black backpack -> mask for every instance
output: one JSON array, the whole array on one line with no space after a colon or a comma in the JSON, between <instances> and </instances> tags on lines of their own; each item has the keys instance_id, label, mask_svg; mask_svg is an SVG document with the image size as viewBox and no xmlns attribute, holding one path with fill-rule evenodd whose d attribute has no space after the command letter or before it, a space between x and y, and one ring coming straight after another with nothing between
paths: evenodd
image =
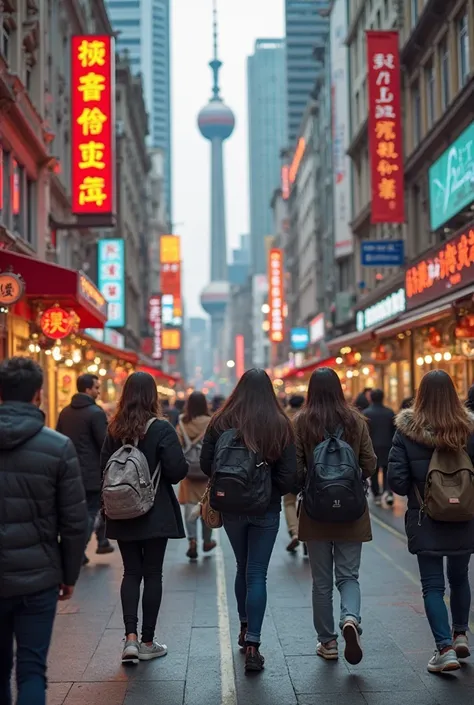
<instances>
[{"instance_id":1,"label":"black backpack","mask_svg":"<svg viewBox=\"0 0 474 705\"><path fill-rule=\"evenodd\" d=\"M340 428L332 436L326 432L324 440L316 446L313 452L312 463L308 463L308 468L305 486L303 492L303 503L305 511L310 518L319 522L350 522L359 519L364 513L367 505L366 496L366 484L352 447L342 439L344 429Z\"/></svg>"},{"instance_id":2,"label":"black backpack","mask_svg":"<svg viewBox=\"0 0 474 705\"><path fill-rule=\"evenodd\" d=\"M221 435L216 445L213 472L210 487L210 504L213 509L222 513L238 514L252 516L265 514L271 501L272 489L272 478L270 466L247 448L242 442L235 429L230 429Z\"/></svg>"}]
</instances>

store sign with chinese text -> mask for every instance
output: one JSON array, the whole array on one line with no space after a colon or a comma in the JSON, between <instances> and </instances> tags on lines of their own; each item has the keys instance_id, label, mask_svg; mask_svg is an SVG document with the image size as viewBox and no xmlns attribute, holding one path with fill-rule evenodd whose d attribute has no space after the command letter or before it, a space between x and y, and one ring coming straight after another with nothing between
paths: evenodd
<instances>
[{"instance_id":1,"label":"store sign with chinese text","mask_svg":"<svg viewBox=\"0 0 474 705\"><path fill-rule=\"evenodd\" d=\"M447 293L457 290L474 282L474 228L461 231L458 235L412 266L407 270L405 285L407 297L407 307L410 309L422 304L435 300Z\"/></svg>"},{"instance_id":2,"label":"store sign with chinese text","mask_svg":"<svg viewBox=\"0 0 474 705\"><path fill-rule=\"evenodd\" d=\"M160 277L161 289L163 296L171 296L173 300L173 316L172 325L175 327L181 327L182 323L181 282L181 264L180 237L175 235L162 235L160 238Z\"/></svg>"},{"instance_id":3,"label":"store sign with chinese text","mask_svg":"<svg viewBox=\"0 0 474 705\"><path fill-rule=\"evenodd\" d=\"M268 301L270 309L269 316L270 327L269 332L270 341L274 343L279 343L283 341L284 337L284 282L283 259L283 249L271 248L269 252L268 291Z\"/></svg>"},{"instance_id":4,"label":"store sign with chinese text","mask_svg":"<svg viewBox=\"0 0 474 705\"><path fill-rule=\"evenodd\" d=\"M173 296L171 295L162 295L162 321L164 326L173 326L174 311Z\"/></svg>"},{"instance_id":5,"label":"store sign with chinese text","mask_svg":"<svg viewBox=\"0 0 474 705\"><path fill-rule=\"evenodd\" d=\"M398 31L367 31L368 90L369 108L368 124L371 179L371 223L401 223L405 221L403 148L402 137L399 43Z\"/></svg>"},{"instance_id":6,"label":"store sign with chinese text","mask_svg":"<svg viewBox=\"0 0 474 705\"><path fill-rule=\"evenodd\" d=\"M309 340L311 344L317 343L325 338L325 320L324 313L321 313L311 320L309 327Z\"/></svg>"},{"instance_id":7,"label":"store sign with chinese text","mask_svg":"<svg viewBox=\"0 0 474 705\"><path fill-rule=\"evenodd\" d=\"M180 350L181 346L181 333L180 329L173 329L169 328L167 329L163 329L162 334L162 347L163 351L176 351Z\"/></svg>"},{"instance_id":8,"label":"store sign with chinese text","mask_svg":"<svg viewBox=\"0 0 474 705\"><path fill-rule=\"evenodd\" d=\"M361 243L361 266L384 267L401 267L404 263L404 240L363 240Z\"/></svg>"},{"instance_id":9,"label":"store sign with chinese text","mask_svg":"<svg viewBox=\"0 0 474 705\"><path fill-rule=\"evenodd\" d=\"M429 169L430 217L431 230L436 230L448 221L460 211L474 202L474 121L470 126L465 130Z\"/></svg>"},{"instance_id":10,"label":"store sign with chinese text","mask_svg":"<svg viewBox=\"0 0 474 705\"><path fill-rule=\"evenodd\" d=\"M12 306L16 303L21 300L25 292L25 285L21 276L10 272L0 272L0 305L5 307Z\"/></svg>"},{"instance_id":11,"label":"store sign with chinese text","mask_svg":"<svg viewBox=\"0 0 474 705\"><path fill-rule=\"evenodd\" d=\"M56 340L62 339L70 335L73 331L77 329L79 322L77 315L73 312L67 311L59 306L54 306L44 311L40 318L40 327L43 334L49 338Z\"/></svg>"},{"instance_id":12,"label":"store sign with chinese text","mask_svg":"<svg viewBox=\"0 0 474 705\"><path fill-rule=\"evenodd\" d=\"M406 297L404 288L399 289L371 306L357 312L356 317L356 328L360 333L367 329L384 322L395 316L405 312L406 308Z\"/></svg>"},{"instance_id":13,"label":"store sign with chinese text","mask_svg":"<svg viewBox=\"0 0 474 705\"><path fill-rule=\"evenodd\" d=\"M77 215L92 216L106 216L115 213L115 118L114 109L115 73L114 58L115 52L113 36L87 35L71 37L71 137L72 159L72 213Z\"/></svg>"},{"instance_id":14,"label":"store sign with chinese text","mask_svg":"<svg viewBox=\"0 0 474 705\"><path fill-rule=\"evenodd\" d=\"M301 350L305 350L308 346L309 342L309 333L307 328L292 328L290 334L291 348L295 351Z\"/></svg>"},{"instance_id":15,"label":"store sign with chinese text","mask_svg":"<svg viewBox=\"0 0 474 705\"><path fill-rule=\"evenodd\" d=\"M108 303L108 315L106 325L107 327L120 328L125 325L125 260L124 239L103 239L98 241L98 283L100 291Z\"/></svg>"},{"instance_id":16,"label":"store sign with chinese text","mask_svg":"<svg viewBox=\"0 0 474 705\"><path fill-rule=\"evenodd\" d=\"M107 315L107 302L102 294L85 274L81 274L78 283L78 292L79 296L88 301L89 304L99 311L105 316Z\"/></svg>"},{"instance_id":17,"label":"store sign with chinese text","mask_svg":"<svg viewBox=\"0 0 474 705\"><path fill-rule=\"evenodd\" d=\"M153 335L152 358L158 361L162 360L163 355L162 342L162 294L157 294L150 297L149 302L149 322L153 330Z\"/></svg>"}]
</instances>

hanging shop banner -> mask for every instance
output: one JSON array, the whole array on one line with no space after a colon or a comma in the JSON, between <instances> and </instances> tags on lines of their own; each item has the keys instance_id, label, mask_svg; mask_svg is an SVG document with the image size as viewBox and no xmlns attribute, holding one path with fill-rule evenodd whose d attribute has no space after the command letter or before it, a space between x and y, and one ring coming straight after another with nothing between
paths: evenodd
<instances>
[{"instance_id":1,"label":"hanging shop banner","mask_svg":"<svg viewBox=\"0 0 474 705\"><path fill-rule=\"evenodd\" d=\"M163 355L162 342L162 329L163 325L162 320L162 294L157 294L150 297L149 302L149 322L153 330L153 337L152 358L158 361L162 360Z\"/></svg>"},{"instance_id":2,"label":"hanging shop banner","mask_svg":"<svg viewBox=\"0 0 474 705\"><path fill-rule=\"evenodd\" d=\"M162 334L162 347L163 351L176 351L180 350L181 346L181 329L163 329Z\"/></svg>"},{"instance_id":3,"label":"hanging shop banner","mask_svg":"<svg viewBox=\"0 0 474 705\"><path fill-rule=\"evenodd\" d=\"M114 195L115 189L115 139L114 88L115 72L114 57L115 53L113 36L86 35L71 37L71 126L72 168L72 213L77 215L96 216L112 215L115 211Z\"/></svg>"},{"instance_id":4,"label":"hanging shop banner","mask_svg":"<svg viewBox=\"0 0 474 705\"><path fill-rule=\"evenodd\" d=\"M118 328L125 326L125 260L124 239L104 239L98 241L98 287L108 303L108 318L106 324L107 327Z\"/></svg>"},{"instance_id":5,"label":"hanging shop banner","mask_svg":"<svg viewBox=\"0 0 474 705\"><path fill-rule=\"evenodd\" d=\"M269 336L271 342L276 343L282 342L284 338L284 283L283 260L283 250L278 248L272 248L269 250L268 291L268 301L270 309L269 316L270 325Z\"/></svg>"},{"instance_id":6,"label":"hanging shop banner","mask_svg":"<svg viewBox=\"0 0 474 705\"><path fill-rule=\"evenodd\" d=\"M351 200L351 163L347 152L350 140L349 117L349 83L348 50L345 42L348 30L348 13L346 0L334 0L330 16L331 82L332 104L333 160L334 225L334 232L335 254L336 258L350 255L353 250L353 238L350 223L352 219Z\"/></svg>"},{"instance_id":7,"label":"hanging shop banner","mask_svg":"<svg viewBox=\"0 0 474 705\"><path fill-rule=\"evenodd\" d=\"M400 77L399 36L397 31L367 31L368 92L369 102L369 117L368 121L371 180L371 223L401 223L405 221L403 156Z\"/></svg>"},{"instance_id":8,"label":"hanging shop banner","mask_svg":"<svg viewBox=\"0 0 474 705\"><path fill-rule=\"evenodd\" d=\"M304 350L308 347L309 341L309 333L307 328L292 328L290 334L291 347L293 351Z\"/></svg>"},{"instance_id":9,"label":"hanging shop banner","mask_svg":"<svg viewBox=\"0 0 474 705\"><path fill-rule=\"evenodd\" d=\"M404 263L404 240L382 240L378 241L370 240L361 242L361 262L362 266L384 267L401 267Z\"/></svg>"},{"instance_id":10,"label":"hanging shop banner","mask_svg":"<svg viewBox=\"0 0 474 705\"><path fill-rule=\"evenodd\" d=\"M459 234L412 266L407 269L405 285L407 298L407 308L411 309L417 306L437 299L447 293L457 290L474 282L474 226L470 229L464 229Z\"/></svg>"},{"instance_id":11,"label":"hanging shop banner","mask_svg":"<svg viewBox=\"0 0 474 705\"><path fill-rule=\"evenodd\" d=\"M440 157L429 169L430 217L431 230L436 230L443 225L464 208L474 203L474 121L469 126Z\"/></svg>"},{"instance_id":12,"label":"hanging shop banner","mask_svg":"<svg viewBox=\"0 0 474 705\"><path fill-rule=\"evenodd\" d=\"M16 303L21 300L25 292L25 283L21 276L12 272L0 272L0 306L5 307L12 306Z\"/></svg>"},{"instance_id":13,"label":"hanging shop banner","mask_svg":"<svg viewBox=\"0 0 474 705\"><path fill-rule=\"evenodd\" d=\"M173 319L172 324L176 327L181 327L183 314L182 310L181 295L181 262L180 237L175 235L162 235L160 238L160 274L161 290L164 295L168 295L173 297Z\"/></svg>"},{"instance_id":14,"label":"hanging shop banner","mask_svg":"<svg viewBox=\"0 0 474 705\"><path fill-rule=\"evenodd\" d=\"M77 329L79 322L77 315L73 312L67 311L59 306L54 306L44 311L40 318L40 326L41 330L45 336L51 339L58 340L62 339L68 336Z\"/></svg>"}]
</instances>

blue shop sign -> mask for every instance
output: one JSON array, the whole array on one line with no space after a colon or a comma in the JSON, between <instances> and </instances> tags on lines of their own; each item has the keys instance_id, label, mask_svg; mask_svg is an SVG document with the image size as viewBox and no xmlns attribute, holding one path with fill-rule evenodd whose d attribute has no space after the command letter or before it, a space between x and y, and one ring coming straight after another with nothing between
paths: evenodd
<instances>
[{"instance_id":1,"label":"blue shop sign","mask_svg":"<svg viewBox=\"0 0 474 705\"><path fill-rule=\"evenodd\" d=\"M309 334L308 329L304 328L292 328L290 336L292 350L303 350L307 348L309 343Z\"/></svg>"},{"instance_id":2,"label":"blue shop sign","mask_svg":"<svg viewBox=\"0 0 474 705\"><path fill-rule=\"evenodd\" d=\"M362 266L383 267L395 267L404 265L404 240L388 240L374 241L370 240L361 242L361 260Z\"/></svg>"}]
</instances>

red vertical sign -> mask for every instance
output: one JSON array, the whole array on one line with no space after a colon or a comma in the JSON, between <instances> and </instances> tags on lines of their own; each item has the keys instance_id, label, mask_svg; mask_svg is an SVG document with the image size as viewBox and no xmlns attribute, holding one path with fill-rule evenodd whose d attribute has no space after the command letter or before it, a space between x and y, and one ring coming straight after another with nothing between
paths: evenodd
<instances>
[{"instance_id":1,"label":"red vertical sign","mask_svg":"<svg viewBox=\"0 0 474 705\"><path fill-rule=\"evenodd\" d=\"M163 358L162 332L162 294L157 294L150 297L149 302L149 320L150 324L153 329L152 359L159 361Z\"/></svg>"},{"instance_id":2,"label":"red vertical sign","mask_svg":"<svg viewBox=\"0 0 474 705\"><path fill-rule=\"evenodd\" d=\"M243 335L240 334L235 336L235 351L236 373L236 377L238 381L244 373L245 369L245 341Z\"/></svg>"},{"instance_id":3,"label":"red vertical sign","mask_svg":"<svg viewBox=\"0 0 474 705\"><path fill-rule=\"evenodd\" d=\"M3 208L3 171L4 167L3 162L3 150L1 144L0 147L0 210L4 209Z\"/></svg>"},{"instance_id":4,"label":"red vertical sign","mask_svg":"<svg viewBox=\"0 0 474 705\"><path fill-rule=\"evenodd\" d=\"M367 31L368 93L369 115L368 121L371 180L371 223L400 223L405 222L403 156L399 45L399 36L397 31Z\"/></svg>"},{"instance_id":5,"label":"red vertical sign","mask_svg":"<svg viewBox=\"0 0 474 705\"><path fill-rule=\"evenodd\" d=\"M269 337L271 342L276 343L282 342L284 338L284 285L283 262L283 250L278 248L271 248L269 253L268 290L269 290L268 299L270 310L269 316L270 326Z\"/></svg>"}]
</instances>

